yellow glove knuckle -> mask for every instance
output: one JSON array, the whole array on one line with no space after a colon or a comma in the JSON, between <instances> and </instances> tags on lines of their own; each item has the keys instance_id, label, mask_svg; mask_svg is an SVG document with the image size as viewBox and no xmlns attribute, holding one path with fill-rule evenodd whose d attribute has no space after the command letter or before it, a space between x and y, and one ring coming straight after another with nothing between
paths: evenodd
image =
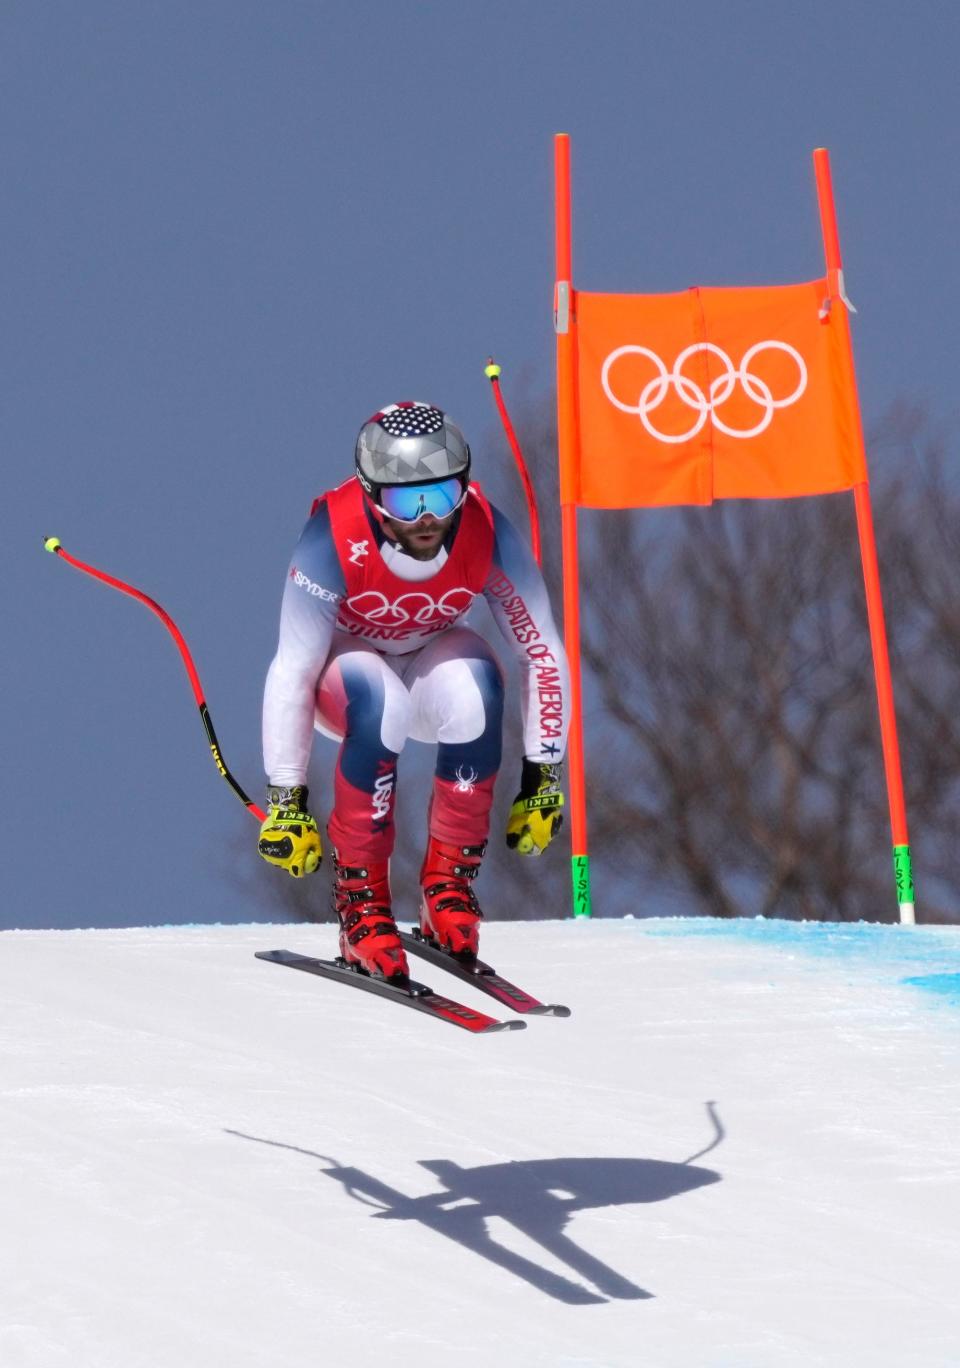
<instances>
[{"instance_id":1,"label":"yellow glove knuckle","mask_svg":"<svg viewBox=\"0 0 960 1368\"><path fill-rule=\"evenodd\" d=\"M322 859L322 848L315 819L308 812L284 812L273 808L260 827L258 847L259 854L270 864L284 869L293 877L298 878L317 869Z\"/></svg>"}]
</instances>

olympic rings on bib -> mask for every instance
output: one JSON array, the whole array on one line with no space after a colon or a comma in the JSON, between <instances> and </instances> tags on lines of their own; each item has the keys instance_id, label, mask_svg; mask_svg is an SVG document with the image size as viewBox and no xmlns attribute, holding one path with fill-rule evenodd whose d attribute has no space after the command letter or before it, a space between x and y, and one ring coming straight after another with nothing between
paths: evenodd
<instances>
[{"instance_id":1,"label":"olympic rings on bib","mask_svg":"<svg viewBox=\"0 0 960 1368\"><path fill-rule=\"evenodd\" d=\"M608 355L601 370L602 387L610 402L623 412L638 415L648 433L656 440L667 443L682 443L698 435L709 417L716 428L730 437L744 439L757 436L768 428L776 410L790 406L799 399L807 387L808 373L803 357L794 347L782 341L767 340L755 344L746 351L739 366L735 367L727 353L712 342L698 342L687 347L678 355L671 372L654 350L633 344L618 347ZM657 374L643 387L635 404L625 403L612 391L609 372L617 360L628 354L640 355L649 359L657 369ZM793 391L783 398L775 398L768 383L748 369L756 355L766 350L780 350L790 356L797 366L799 380ZM682 403L698 414L690 430L677 435L661 432L648 417L665 399L672 385ZM749 398L764 411L760 419L752 428L733 429L717 416L716 409L729 399L738 381ZM697 352L708 352L716 356L725 367L724 372L711 380L707 395L693 379L682 373L686 361Z\"/></svg>"},{"instance_id":2,"label":"olympic rings on bib","mask_svg":"<svg viewBox=\"0 0 960 1368\"><path fill-rule=\"evenodd\" d=\"M466 588L456 587L450 589L437 600L426 592L409 592L392 602L378 590L366 590L346 600L344 606L353 615L369 622L395 626L412 623L422 626L455 619L465 612L476 596Z\"/></svg>"}]
</instances>

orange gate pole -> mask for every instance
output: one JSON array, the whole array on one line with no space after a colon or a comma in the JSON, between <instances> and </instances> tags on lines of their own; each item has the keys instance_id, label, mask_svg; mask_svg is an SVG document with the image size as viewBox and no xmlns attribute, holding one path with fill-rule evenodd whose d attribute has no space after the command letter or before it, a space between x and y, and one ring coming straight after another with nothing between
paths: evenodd
<instances>
[{"instance_id":1,"label":"orange gate pole","mask_svg":"<svg viewBox=\"0 0 960 1368\"><path fill-rule=\"evenodd\" d=\"M892 834L895 881L901 924L914 924L915 904L911 859L892 683L871 504L868 483L864 480L853 487L878 701L881 735ZM848 312L850 306L845 294L841 254L828 151L823 147L813 152L814 167L828 281L827 308L839 310L841 334L853 369L853 359ZM854 400L860 445L864 440L857 392L854 384Z\"/></svg>"},{"instance_id":2,"label":"orange gate pole","mask_svg":"<svg viewBox=\"0 0 960 1368\"><path fill-rule=\"evenodd\" d=\"M556 278L554 298L554 324L557 341L557 388L563 578L564 634L571 676L571 717L569 739L569 756L573 906L574 916L589 917L592 912L588 853L582 706L577 525L578 468L580 459L576 396L577 358L575 295L572 283L571 199L570 180L570 142L568 134L555 135L555 222Z\"/></svg>"}]
</instances>

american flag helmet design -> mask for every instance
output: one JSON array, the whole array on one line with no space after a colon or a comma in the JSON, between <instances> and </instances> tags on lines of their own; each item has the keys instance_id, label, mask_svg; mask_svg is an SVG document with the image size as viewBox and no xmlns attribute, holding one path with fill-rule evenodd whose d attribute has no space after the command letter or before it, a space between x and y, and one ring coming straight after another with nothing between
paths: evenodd
<instances>
[{"instance_id":1,"label":"american flag helmet design","mask_svg":"<svg viewBox=\"0 0 960 1368\"><path fill-rule=\"evenodd\" d=\"M356 466L361 483L370 494L383 486L425 483L457 476L466 481L470 467L470 449L460 428L437 407L418 401L404 401L386 407L372 416L361 428L356 443Z\"/></svg>"}]
</instances>

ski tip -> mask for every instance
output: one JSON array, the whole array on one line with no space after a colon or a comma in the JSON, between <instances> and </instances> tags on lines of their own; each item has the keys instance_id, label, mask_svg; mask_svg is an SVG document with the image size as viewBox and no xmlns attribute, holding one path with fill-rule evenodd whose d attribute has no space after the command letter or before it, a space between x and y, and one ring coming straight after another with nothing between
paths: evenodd
<instances>
[{"instance_id":1,"label":"ski tip","mask_svg":"<svg viewBox=\"0 0 960 1368\"><path fill-rule=\"evenodd\" d=\"M502 1031L513 1031L526 1029L527 1023L521 1020L509 1020L505 1021L494 1021L484 1027L476 1033L492 1033Z\"/></svg>"}]
</instances>

